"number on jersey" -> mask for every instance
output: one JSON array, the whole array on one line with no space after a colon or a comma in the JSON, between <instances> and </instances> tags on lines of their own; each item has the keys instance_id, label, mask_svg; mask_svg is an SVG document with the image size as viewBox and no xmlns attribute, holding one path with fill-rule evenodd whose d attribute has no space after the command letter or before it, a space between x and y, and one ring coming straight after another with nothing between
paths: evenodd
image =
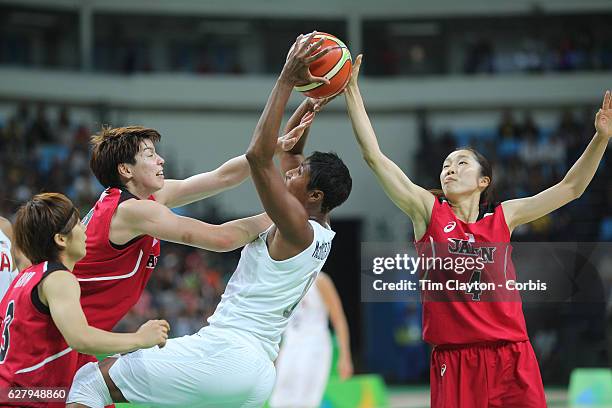
<instances>
[{"instance_id":1,"label":"number on jersey","mask_svg":"<svg viewBox=\"0 0 612 408\"><path fill-rule=\"evenodd\" d=\"M469 283L472 284L477 284L465 293L467 294L471 294L472 296L472 300L475 301L480 301L480 296L483 290L476 287L479 282L480 284L481 278L481 271L479 270L474 270L471 276Z\"/></svg>"},{"instance_id":2,"label":"number on jersey","mask_svg":"<svg viewBox=\"0 0 612 408\"><path fill-rule=\"evenodd\" d=\"M13 320L14 316L14 302L15 301L11 300L8 305L5 316L2 323L2 342L0 346L0 364L4 363L6 359L10 345L10 325Z\"/></svg>"},{"instance_id":3,"label":"number on jersey","mask_svg":"<svg viewBox=\"0 0 612 408\"><path fill-rule=\"evenodd\" d=\"M298 299L293 305L288 308L283 312L283 316L286 318L290 317L297 306L306 294L316 279L318 275L318 273L314 273L310 278L302 293Z\"/></svg>"}]
</instances>

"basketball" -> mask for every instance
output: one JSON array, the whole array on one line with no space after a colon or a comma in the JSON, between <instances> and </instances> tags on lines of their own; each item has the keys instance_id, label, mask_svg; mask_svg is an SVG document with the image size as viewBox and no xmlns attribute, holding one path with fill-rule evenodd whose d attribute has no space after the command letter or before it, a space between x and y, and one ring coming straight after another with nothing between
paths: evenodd
<instances>
[{"instance_id":1,"label":"basketball","mask_svg":"<svg viewBox=\"0 0 612 408\"><path fill-rule=\"evenodd\" d=\"M296 90L309 97L316 98L325 98L333 96L342 91L347 84L350 78L352 70L352 62L351 55L346 45L339 39L331 34L323 33L318 33L312 38L311 43L315 43L324 37L324 40L321 46L321 50L327 47L333 47L330 51L321 58L313 62L310 66L310 71L313 76L324 77L330 81L330 84L318 83L312 83L295 87Z\"/></svg>"}]
</instances>

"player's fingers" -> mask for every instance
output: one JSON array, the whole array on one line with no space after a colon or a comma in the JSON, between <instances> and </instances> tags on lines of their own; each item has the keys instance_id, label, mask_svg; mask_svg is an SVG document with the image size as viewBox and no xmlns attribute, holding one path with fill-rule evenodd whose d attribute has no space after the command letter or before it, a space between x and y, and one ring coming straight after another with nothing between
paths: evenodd
<instances>
[{"instance_id":1,"label":"player's fingers","mask_svg":"<svg viewBox=\"0 0 612 408\"><path fill-rule=\"evenodd\" d=\"M308 35L305 43L306 45L310 44L312 40L317 33L317 31L315 30Z\"/></svg>"},{"instance_id":2,"label":"player's fingers","mask_svg":"<svg viewBox=\"0 0 612 408\"><path fill-rule=\"evenodd\" d=\"M312 120L310 120L305 122L304 122L299 125L296 128L296 130L298 130L300 134L298 135L292 135L292 138L290 139L294 139L297 136L301 136L301 133L312 124Z\"/></svg>"},{"instance_id":3,"label":"player's fingers","mask_svg":"<svg viewBox=\"0 0 612 408\"><path fill-rule=\"evenodd\" d=\"M610 90L607 91L608 99L608 104L606 109L612 109L612 94Z\"/></svg>"},{"instance_id":4,"label":"player's fingers","mask_svg":"<svg viewBox=\"0 0 612 408\"><path fill-rule=\"evenodd\" d=\"M358 74L362 61L363 55L361 54L359 54L355 60L354 64L353 65L353 70L354 70L356 74Z\"/></svg>"},{"instance_id":5,"label":"player's fingers","mask_svg":"<svg viewBox=\"0 0 612 408\"><path fill-rule=\"evenodd\" d=\"M323 77L317 77L310 75L309 82L311 83L315 82L319 83L323 83L327 85L331 84L330 83L330 82L327 78Z\"/></svg>"},{"instance_id":6,"label":"player's fingers","mask_svg":"<svg viewBox=\"0 0 612 408\"><path fill-rule=\"evenodd\" d=\"M608 109L610 95L610 91L608 89L605 93L604 98L602 104L602 109Z\"/></svg>"},{"instance_id":7,"label":"player's fingers","mask_svg":"<svg viewBox=\"0 0 612 408\"><path fill-rule=\"evenodd\" d=\"M306 121L310 121L314 118L315 114L315 112L308 112L302 117L301 122L302 123Z\"/></svg>"},{"instance_id":8,"label":"player's fingers","mask_svg":"<svg viewBox=\"0 0 612 408\"><path fill-rule=\"evenodd\" d=\"M308 57L304 59L304 63L308 65L327 54L329 52L334 48L331 47L326 47L320 51L315 54Z\"/></svg>"},{"instance_id":9,"label":"player's fingers","mask_svg":"<svg viewBox=\"0 0 612 408\"><path fill-rule=\"evenodd\" d=\"M310 56L316 53L321 47L324 41L324 40L322 37L321 39L310 45L306 51L305 55L308 56Z\"/></svg>"},{"instance_id":10,"label":"player's fingers","mask_svg":"<svg viewBox=\"0 0 612 408\"><path fill-rule=\"evenodd\" d=\"M309 46L314 32L313 33L300 35L299 41L296 44L296 50L297 54L301 55Z\"/></svg>"}]
</instances>

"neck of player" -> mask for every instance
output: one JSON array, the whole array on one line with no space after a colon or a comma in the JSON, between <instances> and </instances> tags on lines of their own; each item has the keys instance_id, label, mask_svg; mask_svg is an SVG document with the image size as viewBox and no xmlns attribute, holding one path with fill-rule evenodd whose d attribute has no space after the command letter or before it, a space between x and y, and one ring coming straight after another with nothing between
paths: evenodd
<instances>
[{"instance_id":1,"label":"neck of player","mask_svg":"<svg viewBox=\"0 0 612 408\"><path fill-rule=\"evenodd\" d=\"M152 191L143 186L139 186L130 181L126 185L127 190L132 194L140 199L145 200L147 199L157 191Z\"/></svg>"},{"instance_id":2,"label":"neck of player","mask_svg":"<svg viewBox=\"0 0 612 408\"><path fill-rule=\"evenodd\" d=\"M72 271L78 259L74 259L67 254L66 251L61 251L58 257L59 258L59 262L63 265L70 271Z\"/></svg>"},{"instance_id":3,"label":"neck of player","mask_svg":"<svg viewBox=\"0 0 612 408\"><path fill-rule=\"evenodd\" d=\"M467 223L471 223L476 222L479 214L479 206L480 194L472 194L468 196L463 196L455 197L452 201L449 199L449 203L456 217L462 221Z\"/></svg>"}]
</instances>

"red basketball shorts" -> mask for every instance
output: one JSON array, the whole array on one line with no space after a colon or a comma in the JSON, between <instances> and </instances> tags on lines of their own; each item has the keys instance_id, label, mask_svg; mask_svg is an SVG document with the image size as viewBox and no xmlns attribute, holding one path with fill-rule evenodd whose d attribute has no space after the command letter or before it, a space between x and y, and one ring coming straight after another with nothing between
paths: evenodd
<instances>
[{"instance_id":1,"label":"red basketball shorts","mask_svg":"<svg viewBox=\"0 0 612 408\"><path fill-rule=\"evenodd\" d=\"M430 379L431 383L431 408L438 408L546 408L546 402L539 367L533 350L528 340L523 342L503 342L488 344L479 344L450 346L436 346L432 354Z\"/></svg>"}]
</instances>

